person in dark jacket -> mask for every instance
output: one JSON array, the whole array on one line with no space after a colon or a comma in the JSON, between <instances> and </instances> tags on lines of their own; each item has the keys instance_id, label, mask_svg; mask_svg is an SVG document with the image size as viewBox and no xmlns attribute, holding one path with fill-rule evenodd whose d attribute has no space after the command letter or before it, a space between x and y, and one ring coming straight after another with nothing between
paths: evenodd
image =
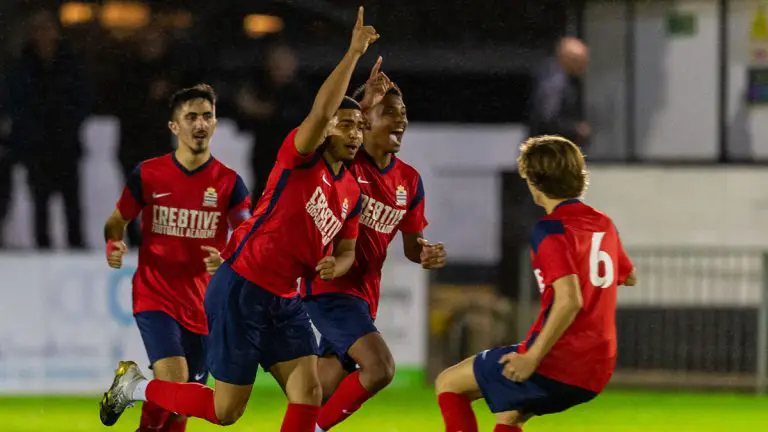
<instances>
[{"instance_id":1,"label":"person in dark jacket","mask_svg":"<svg viewBox=\"0 0 768 432\"><path fill-rule=\"evenodd\" d=\"M18 60L9 74L8 81L9 110L12 122L10 139L13 153L26 168L34 203L34 216L35 236L38 248L51 248L49 229L49 201L52 195L60 193L64 202L69 247L84 248L84 241L82 231L79 165L83 152L79 135L81 126L89 112L89 100L84 67L67 42L63 39L55 16L48 11L35 13L30 19L28 39Z\"/></svg>"},{"instance_id":2,"label":"person in dark jacket","mask_svg":"<svg viewBox=\"0 0 768 432\"><path fill-rule=\"evenodd\" d=\"M584 150L588 145L591 132L589 125L585 118L581 95L581 81L587 69L589 60L589 54L587 46L577 38L567 37L559 41L555 58L548 58L537 72L534 78L534 85L529 124L530 129L529 136L548 135L560 135L577 144Z\"/></svg>"}]
</instances>

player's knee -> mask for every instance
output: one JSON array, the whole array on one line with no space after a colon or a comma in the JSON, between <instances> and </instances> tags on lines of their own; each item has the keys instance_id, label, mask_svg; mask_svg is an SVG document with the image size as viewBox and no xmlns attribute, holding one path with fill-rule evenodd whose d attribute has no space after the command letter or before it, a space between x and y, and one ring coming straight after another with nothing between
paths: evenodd
<instances>
[{"instance_id":1,"label":"player's knee","mask_svg":"<svg viewBox=\"0 0 768 432\"><path fill-rule=\"evenodd\" d=\"M224 409L216 411L216 416L219 421L219 425L226 426L232 425L235 423L241 418L245 411L245 406L237 408L228 407Z\"/></svg>"},{"instance_id":2,"label":"player's knee","mask_svg":"<svg viewBox=\"0 0 768 432\"><path fill-rule=\"evenodd\" d=\"M293 391L289 392L288 397L290 403L299 404L319 406L322 404L323 390L319 379L307 377L300 387Z\"/></svg>"},{"instance_id":3,"label":"player's knee","mask_svg":"<svg viewBox=\"0 0 768 432\"><path fill-rule=\"evenodd\" d=\"M438 395L442 393L449 392L452 390L450 385L451 381L451 375L450 370L444 370L439 374L435 380L435 391Z\"/></svg>"},{"instance_id":4,"label":"player's knee","mask_svg":"<svg viewBox=\"0 0 768 432\"><path fill-rule=\"evenodd\" d=\"M522 426L531 416L526 416L517 411L507 411L507 412L496 413L496 423L511 426Z\"/></svg>"},{"instance_id":5,"label":"player's knee","mask_svg":"<svg viewBox=\"0 0 768 432\"><path fill-rule=\"evenodd\" d=\"M394 360L390 357L386 358L378 358L365 364L361 364L360 374L362 379L371 385L370 391L377 391L382 389L391 383L394 378L396 368Z\"/></svg>"}]
</instances>

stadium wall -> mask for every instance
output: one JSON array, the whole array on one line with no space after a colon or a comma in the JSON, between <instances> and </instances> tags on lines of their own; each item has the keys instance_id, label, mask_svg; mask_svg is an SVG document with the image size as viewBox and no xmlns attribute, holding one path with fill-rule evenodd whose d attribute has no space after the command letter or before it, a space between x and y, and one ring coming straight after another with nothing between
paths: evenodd
<instances>
[{"instance_id":1,"label":"stadium wall","mask_svg":"<svg viewBox=\"0 0 768 432\"><path fill-rule=\"evenodd\" d=\"M591 65L586 81L586 96L587 116L594 130L592 153L595 157L621 158L628 154L627 144L633 137L639 159L673 159L716 160L719 155L718 138L719 82L719 2L706 0L682 0L676 1L634 2L635 21L628 21L626 2L587 1L584 17L584 36L591 49ZM747 100L749 89L748 72L752 69L766 68L766 60L754 56L751 49L758 46L765 50L768 34L753 31L755 20L760 18L761 0L728 0L727 24L726 133L728 153L731 160L768 159L768 112L759 105L750 105ZM669 21L675 17L692 18L692 32L673 31ZM628 46L626 37L631 25L634 31L634 43ZM633 111L628 119L627 102L632 103ZM628 73L627 64L634 64L634 74ZM632 121L635 127L627 128L627 121Z\"/></svg>"}]
</instances>

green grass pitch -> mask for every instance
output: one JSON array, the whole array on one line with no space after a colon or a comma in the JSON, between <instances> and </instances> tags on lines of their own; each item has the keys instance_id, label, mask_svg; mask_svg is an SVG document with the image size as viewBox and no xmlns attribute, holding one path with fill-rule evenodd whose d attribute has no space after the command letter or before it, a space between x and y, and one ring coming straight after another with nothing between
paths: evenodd
<instances>
[{"instance_id":1,"label":"green grass pitch","mask_svg":"<svg viewBox=\"0 0 768 432\"><path fill-rule=\"evenodd\" d=\"M592 402L559 414L533 419L527 425L526 432L675 432L768 431L768 399L745 394L648 392L609 390ZM0 432L18 432L135 431L138 424L140 407L129 409L113 428L105 428L99 422L97 405L99 397L0 397ZM344 432L360 431L371 432L441 432L443 427L432 389L412 386L391 388L378 395L346 422L336 427L333 431ZM190 421L188 431L278 431L285 406L284 398L277 388L257 388L252 396L250 404L244 416L236 425L223 429L198 420ZM494 420L483 402L479 401L474 405L482 431L492 432Z\"/></svg>"}]
</instances>

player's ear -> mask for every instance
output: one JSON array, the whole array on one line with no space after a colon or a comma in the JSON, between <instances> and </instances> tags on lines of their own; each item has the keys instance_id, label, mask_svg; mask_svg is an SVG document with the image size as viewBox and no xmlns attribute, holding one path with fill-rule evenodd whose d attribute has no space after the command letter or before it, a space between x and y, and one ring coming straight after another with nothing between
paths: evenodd
<instances>
[{"instance_id":1,"label":"player's ear","mask_svg":"<svg viewBox=\"0 0 768 432\"><path fill-rule=\"evenodd\" d=\"M173 121L169 121L168 124L168 126L171 131L174 135L178 136L179 132L178 125Z\"/></svg>"},{"instance_id":2,"label":"player's ear","mask_svg":"<svg viewBox=\"0 0 768 432\"><path fill-rule=\"evenodd\" d=\"M370 116L370 110L368 113L364 113L363 116L364 130L366 130L370 131L372 127L371 124L372 124Z\"/></svg>"}]
</instances>

